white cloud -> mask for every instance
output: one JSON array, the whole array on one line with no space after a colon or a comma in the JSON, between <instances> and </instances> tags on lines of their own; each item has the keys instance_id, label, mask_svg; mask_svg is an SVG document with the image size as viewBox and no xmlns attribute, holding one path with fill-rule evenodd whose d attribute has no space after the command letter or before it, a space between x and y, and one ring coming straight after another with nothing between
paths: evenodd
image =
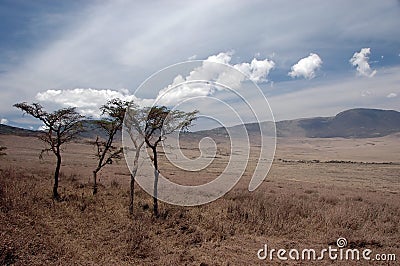
<instances>
[{"instance_id":1,"label":"white cloud","mask_svg":"<svg viewBox=\"0 0 400 266\"><path fill-rule=\"evenodd\" d=\"M303 77L307 79L313 79L315 76L315 71L319 69L321 66L323 62L320 57L316 54L312 53L309 53L311 54L307 57L301 59L294 65L291 68L292 71L288 73L289 76L293 78L298 77Z\"/></svg>"},{"instance_id":2,"label":"white cloud","mask_svg":"<svg viewBox=\"0 0 400 266\"><path fill-rule=\"evenodd\" d=\"M42 125L38 127L37 130L40 131L44 131L48 130L48 127L44 125Z\"/></svg>"},{"instance_id":3,"label":"white cloud","mask_svg":"<svg viewBox=\"0 0 400 266\"><path fill-rule=\"evenodd\" d=\"M392 92L390 93L385 97L389 98L393 98L397 97L397 94Z\"/></svg>"},{"instance_id":4,"label":"white cloud","mask_svg":"<svg viewBox=\"0 0 400 266\"><path fill-rule=\"evenodd\" d=\"M165 106L173 105L183 100L188 99L193 97L206 96L211 95L213 90L211 86L206 84L201 84L198 83L194 84L183 84L178 86L173 89L171 85L164 89L160 91L157 97L156 102L157 105L167 105Z\"/></svg>"},{"instance_id":5,"label":"white cloud","mask_svg":"<svg viewBox=\"0 0 400 266\"><path fill-rule=\"evenodd\" d=\"M8 125L8 120L5 118L1 118L0 120L0 124L6 125L7 123Z\"/></svg>"},{"instance_id":6,"label":"white cloud","mask_svg":"<svg viewBox=\"0 0 400 266\"><path fill-rule=\"evenodd\" d=\"M139 99L133 95L130 95L128 90L124 89L119 90L119 91L107 89L76 88L75 89L55 90L49 90L42 92L37 93L36 100L46 102L51 102L63 107L75 107L84 115L88 116L99 117L100 115L99 107L104 104L109 100L114 98L118 98L122 100L130 101L134 101L140 105L151 104L152 101L144 99Z\"/></svg>"},{"instance_id":7,"label":"white cloud","mask_svg":"<svg viewBox=\"0 0 400 266\"><path fill-rule=\"evenodd\" d=\"M272 60L267 59L263 60L252 59L250 63L231 64L231 60L234 53L232 50L228 52L222 52L216 55L212 55L203 61L202 65L192 70L188 76L184 77L180 75L176 76L173 82L159 92L156 100L157 104L170 105L191 97L212 95L216 91L224 89L222 86L212 86L208 83L186 83L184 82L200 80L216 82L233 89L239 89L242 81L249 80L257 83L266 82L269 72L274 68L275 64ZM242 73L240 74L237 70L238 70Z\"/></svg>"},{"instance_id":8,"label":"white cloud","mask_svg":"<svg viewBox=\"0 0 400 266\"><path fill-rule=\"evenodd\" d=\"M221 83L227 82L229 86L229 79L228 74L234 74L232 73L227 73L228 68L214 63L218 63L228 65L242 72L248 77L245 78L255 82L259 83L267 81L267 77L270 71L275 67L275 63L271 60L267 59L263 60L258 60L254 57L250 63L231 64L231 60L234 53L233 50L229 52L222 52L216 55L212 55L207 58L203 63L201 67L194 69L186 79L187 80L195 80L199 79L219 81Z\"/></svg>"},{"instance_id":9,"label":"white cloud","mask_svg":"<svg viewBox=\"0 0 400 266\"><path fill-rule=\"evenodd\" d=\"M275 62L271 60L267 59L263 60L258 60L255 58L251 61L250 65L249 63L243 63L233 66L237 69L241 71L248 76L249 76L249 79L257 83L262 82L267 80L266 78L271 70L275 67Z\"/></svg>"},{"instance_id":10,"label":"white cloud","mask_svg":"<svg viewBox=\"0 0 400 266\"><path fill-rule=\"evenodd\" d=\"M212 55L207 58L206 61L211 62L226 64L229 64L230 60L231 61L233 53L235 53L232 51L228 51L230 52L222 52L217 55Z\"/></svg>"},{"instance_id":11,"label":"white cloud","mask_svg":"<svg viewBox=\"0 0 400 266\"><path fill-rule=\"evenodd\" d=\"M294 80L275 84L277 92L291 88L290 92L286 93L268 96L268 100L277 121L287 119L294 119L302 117L325 116L330 116L347 109L358 107L399 110L398 100L387 100L386 96L391 93L397 91L400 78L398 74L400 70L400 66L382 69L379 75L372 79L355 79L350 75L346 75L335 77L327 77L328 82L317 82L310 85L308 82ZM364 94L369 97L359 97ZM385 84L385 86L380 85Z\"/></svg>"},{"instance_id":12,"label":"white cloud","mask_svg":"<svg viewBox=\"0 0 400 266\"><path fill-rule=\"evenodd\" d=\"M276 94L266 95L276 120L297 119L302 117L331 116L347 109L358 107L399 110L398 102L394 99L389 100L385 97L392 92L397 92L400 79L399 73L400 67L385 68L381 70L380 74L373 79L355 79L353 75L349 74L336 76L329 76L327 82L319 82L304 80L291 80L283 82L275 82L274 85ZM247 90L245 86L250 85L246 83L240 92L251 105L255 108L265 108L265 100L257 94L255 90ZM212 108L202 105L202 108L195 108L201 111L207 108L212 111L212 113L224 115L225 122L230 120L231 113L223 113L224 109L222 105L212 105ZM243 117L247 115L246 111L242 112L240 108L240 104L235 103L234 107L240 114ZM369 97L361 97L362 93ZM382 88L380 84L386 84ZM283 91L287 91L284 93L279 93Z\"/></svg>"},{"instance_id":13,"label":"white cloud","mask_svg":"<svg viewBox=\"0 0 400 266\"><path fill-rule=\"evenodd\" d=\"M373 93L371 91L367 90L363 91L361 93L362 98L363 97L367 97L372 95Z\"/></svg>"},{"instance_id":14,"label":"white cloud","mask_svg":"<svg viewBox=\"0 0 400 266\"><path fill-rule=\"evenodd\" d=\"M362 48L359 52L355 52L353 56L349 61L353 66L355 66L359 75L369 77L373 77L376 73L378 71L370 69L369 61L368 63L370 52L371 54L370 48Z\"/></svg>"},{"instance_id":15,"label":"white cloud","mask_svg":"<svg viewBox=\"0 0 400 266\"><path fill-rule=\"evenodd\" d=\"M184 60L189 56L195 54L202 58L214 53L213 48L218 47L235 49L242 58L249 58L257 52L268 53L275 51L275 56L267 56L276 62L277 68L282 67L279 71L289 72L292 63L312 51L324 50L324 65L328 62L325 58L338 59L344 54L348 54L349 47L361 47L366 42L387 54L397 54L393 47L397 47L399 23L398 14L398 3L394 1L364 1L362 5L355 1L326 1L316 4L316 0L308 0L304 2L284 0L274 0L249 3L242 1L202 1L188 3L180 1L158 1L156 9L153 2L123 1L100 1L87 5L79 5L62 14L65 19L65 24L62 28L49 21L48 27L34 27L28 22L29 28L20 28L24 36L39 36L24 52L18 49L21 38L14 39L10 34L10 45L1 50L2 56L10 54L16 57L11 60L1 60L0 87L0 113L15 122L16 116L13 104L24 100L31 101L39 91L79 87L90 88L135 88L152 73L168 65ZM334 71L327 70L328 77L346 71L342 64L350 64L346 61L329 60ZM32 14L35 21L47 20L39 13ZM155 88L147 93L152 96L157 94L159 88ZM277 87L284 78L276 76L282 80L275 80ZM345 12L348 10L359 10L355 13ZM46 8L47 12L52 12L53 8ZM383 82L379 87L385 87L387 83Z\"/></svg>"},{"instance_id":16,"label":"white cloud","mask_svg":"<svg viewBox=\"0 0 400 266\"><path fill-rule=\"evenodd\" d=\"M251 80L255 82L262 82L267 81L267 77L270 71L274 67L275 63L270 59L260 60L254 59L249 63L243 63L235 65L230 64L232 58L233 52L222 52L218 54L209 56L199 67L195 67L186 78L180 75L176 76L171 84L159 91L156 99L142 99L130 94L128 90L124 89L119 90L103 89L80 88L70 89L51 89L37 93L35 97L38 101L56 104L59 107L76 107L80 113L86 116L99 117L100 115L99 107L110 99L117 98L129 101L134 101L142 106L150 105L154 103L161 105L172 105L185 99L198 96L203 96L212 95L217 90L223 89L222 87L213 85L206 83L186 83L184 82L199 80L214 81L235 89L239 88L241 83L246 80ZM244 74L238 75L239 72L235 69L241 70ZM232 68L225 66L230 65Z\"/></svg>"}]
</instances>

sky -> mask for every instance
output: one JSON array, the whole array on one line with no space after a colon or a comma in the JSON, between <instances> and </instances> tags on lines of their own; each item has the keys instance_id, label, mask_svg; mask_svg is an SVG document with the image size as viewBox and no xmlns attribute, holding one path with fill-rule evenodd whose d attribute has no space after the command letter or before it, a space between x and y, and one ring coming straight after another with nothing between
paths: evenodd
<instances>
[{"instance_id":1,"label":"sky","mask_svg":"<svg viewBox=\"0 0 400 266\"><path fill-rule=\"evenodd\" d=\"M177 63L193 59L226 64L243 73L246 77L239 80L247 100L261 110L266 103L249 83L255 83L267 99L276 120L280 120L319 116L331 116L343 110L358 107L400 110L400 1L329 0L325 1L311 0L298 1L286 0L254 1L64 1L38 0L34 1L12 0L0 0L0 123L36 129L42 124L26 116L12 105L18 102L39 102L50 110L70 106L77 107L80 112L88 116L98 117L98 106L115 97L137 101L143 104L154 101L165 90L176 83L192 80L193 75L185 74L171 76L164 86L137 90L146 79L160 70ZM175 89L163 103L172 104L171 99L206 96L216 96L223 90L207 87L183 86ZM211 63L203 63L196 71L220 81L223 73ZM209 105L199 106L198 108L209 108Z\"/></svg>"}]
</instances>

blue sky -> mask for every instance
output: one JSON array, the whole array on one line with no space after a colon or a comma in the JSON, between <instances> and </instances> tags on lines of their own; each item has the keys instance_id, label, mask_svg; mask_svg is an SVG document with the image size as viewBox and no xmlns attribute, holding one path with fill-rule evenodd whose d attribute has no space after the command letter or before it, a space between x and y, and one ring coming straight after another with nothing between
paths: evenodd
<instances>
[{"instance_id":1,"label":"blue sky","mask_svg":"<svg viewBox=\"0 0 400 266\"><path fill-rule=\"evenodd\" d=\"M34 120L22 116L12 105L20 101L35 102L40 101L51 108L75 105L89 114L103 101L112 96L130 97L147 77L165 67L191 58L206 59L213 55L230 54L230 65L250 64L252 60L274 62L273 68L264 69L266 76L258 84L267 98L277 120L314 116L328 116L348 108L363 107L400 110L400 2L395 0L375 1L352 0L322 1L313 0L297 1L191 1L29 1L1 0L0 5L0 118L3 124L39 127ZM148 90L139 97L156 98L159 89ZM349 62L355 53L359 53L354 65Z\"/></svg>"}]
</instances>

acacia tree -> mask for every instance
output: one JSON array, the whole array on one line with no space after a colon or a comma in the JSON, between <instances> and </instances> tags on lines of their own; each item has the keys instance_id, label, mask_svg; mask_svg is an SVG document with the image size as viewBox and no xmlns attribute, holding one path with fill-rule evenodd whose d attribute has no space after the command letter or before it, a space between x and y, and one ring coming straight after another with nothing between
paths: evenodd
<instances>
[{"instance_id":1,"label":"acacia tree","mask_svg":"<svg viewBox=\"0 0 400 266\"><path fill-rule=\"evenodd\" d=\"M134 192L135 178L137 173L139 160L140 152L145 143L144 130L146 124L147 112L147 108L139 108L139 106L133 103L127 110L124 121L125 129L129 136L134 146L135 154L133 160L133 164L131 169L130 182L130 189L129 212L133 216L134 204Z\"/></svg>"},{"instance_id":2,"label":"acacia tree","mask_svg":"<svg viewBox=\"0 0 400 266\"><path fill-rule=\"evenodd\" d=\"M102 168L108 164L112 164L113 161L121 159L122 157L123 148L114 146L114 142L116 134L121 131L126 109L134 103L126 101L124 101L117 98L110 100L104 105L100 107L101 112L105 117L95 122L104 132L106 137L102 140L98 135L94 143L97 149L96 148L97 165L93 172L93 194L96 194L98 189L97 186L97 174Z\"/></svg>"},{"instance_id":3,"label":"acacia tree","mask_svg":"<svg viewBox=\"0 0 400 266\"><path fill-rule=\"evenodd\" d=\"M48 112L44 110L42 106L38 103L27 104L26 102L16 104L13 106L42 121L46 129L44 133L39 136L39 139L46 143L48 147L41 151L40 157L42 157L43 153L50 151L56 156L57 160L54 175L53 198L58 200L60 198L58 192L58 182L62 159L61 152L61 146L66 143L74 139L77 135L79 133L83 131L81 120L85 117L76 112L75 108L71 107L59 109L53 112Z\"/></svg>"},{"instance_id":4,"label":"acacia tree","mask_svg":"<svg viewBox=\"0 0 400 266\"><path fill-rule=\"evenodd\" d=\"M158 182L159 176L158 157L157 148L158 144L164 140L166 136L177 130L187 130L191 126L193 121L197 119L197 110L190 112L186 112L178 110L172 110L165 106L154 106L149 109L147 115L144 132L145 136L145 141L147 145L151 150L153 154L154 176L153 199L153 212L156 217L158 217Z\"/></svg>"}]
</instances>

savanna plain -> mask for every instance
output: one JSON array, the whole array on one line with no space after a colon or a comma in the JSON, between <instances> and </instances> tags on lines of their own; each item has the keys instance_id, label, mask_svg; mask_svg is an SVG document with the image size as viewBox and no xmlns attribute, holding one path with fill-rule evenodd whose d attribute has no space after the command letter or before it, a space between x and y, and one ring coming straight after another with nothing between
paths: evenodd
<instances>
[{"instance_id":1,"label":"savanna plain","mask_svg":"<svg viewBox=\"0 0 400 266\"><path fill-rule=\"evenodd\" d=\"M183 207L160 203L160 217L152 216L152 198L136 184L134 214L128 215L130 174L124 160L105 167L100 173L98 195L92 195L91 178L96 163L94 146L83 140L69 144L64 148L59 191L61 199L57 202L51 198L53 180L54 158L50 153L38 158L43 145L37 138L9 135L0 135L0 145L8 148L0 158L0 264L9 265L238 265L322 264L357 265L369 264L394 265L399 262L355 261L299 261L259 260L256 252L267 244L272 248L296 249L311 248L318 250L336 245L336 240L340 237L347 238L349 247L362 249L369 248L375 253L395 254L400 260L400 134L396 134L378 138L356 139L328 138L278 138L276 154L267 178L257 190L250 193L247 189L257 157L257 146L252 147L249 165L239 183L223 197L211 203L195 207ZM229 147L221 138L215 162L199 173L187 172L176 168L168 162L162 152L160 170L166 177L179 183L198 184L207 182L218 176L225 166L229 157ZM184 151L188 156L195 157L199 155L197 143ZM192 145L186 140L187 148Z\"/></svg>"}]
</instances>

